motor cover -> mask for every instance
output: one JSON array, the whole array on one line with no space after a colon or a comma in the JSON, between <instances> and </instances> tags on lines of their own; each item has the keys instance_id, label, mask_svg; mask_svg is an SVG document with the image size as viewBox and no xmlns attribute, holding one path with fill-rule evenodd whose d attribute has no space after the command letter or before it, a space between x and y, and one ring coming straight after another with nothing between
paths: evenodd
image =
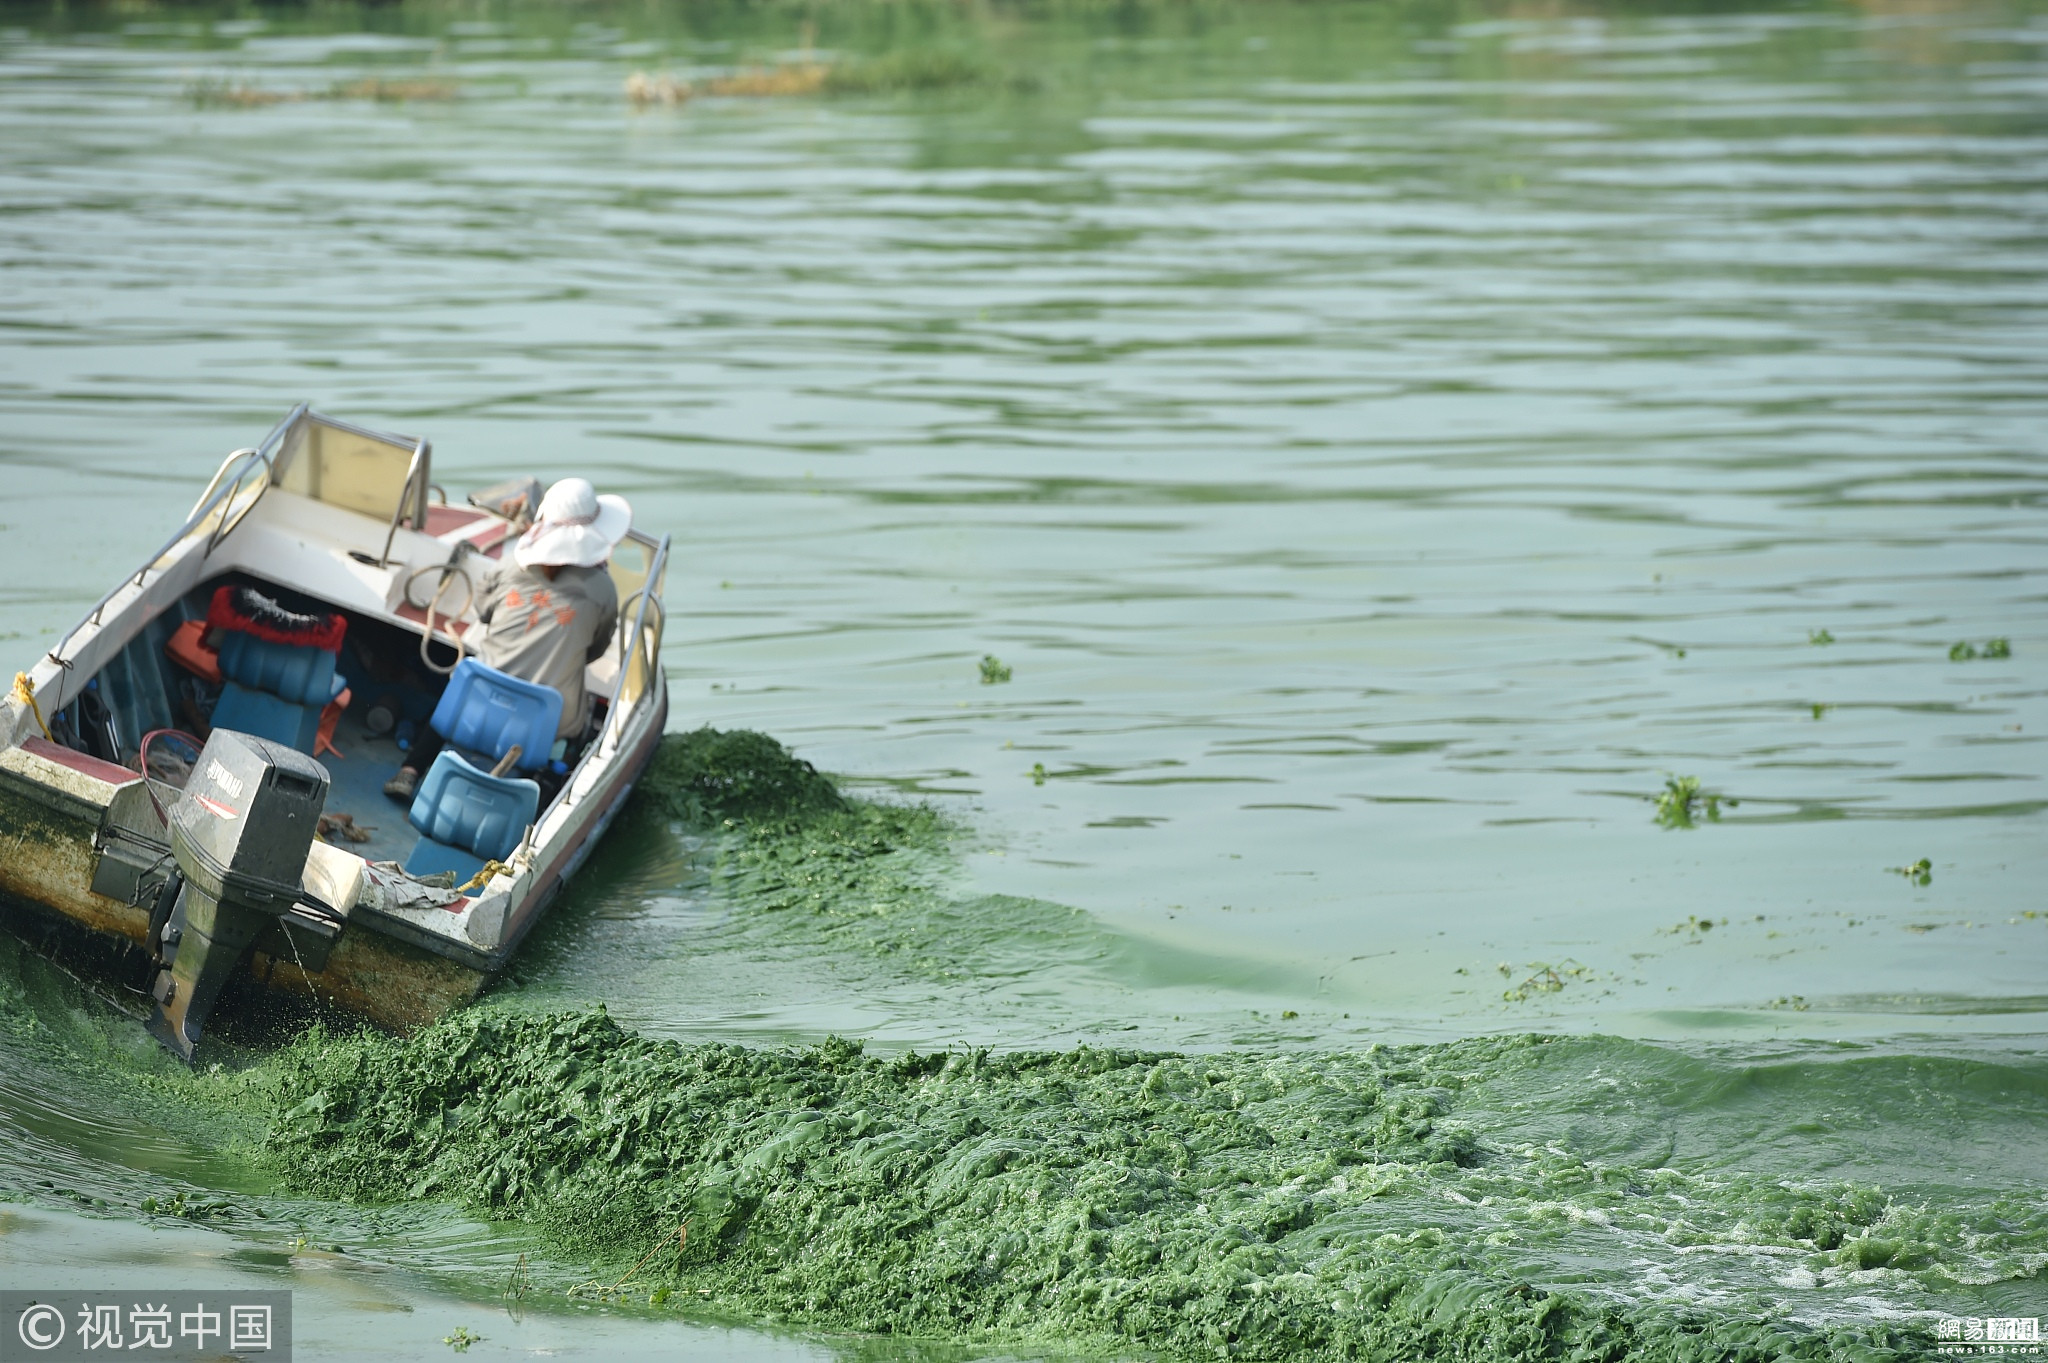
<instances>
[{"instance_id":1,"label":"motor cover","mask_svg":"<svg viewBox=\"0 0 2048 1363\"><path fill-rule=\"evenodd\" d=\"M283 914L299 898L301 878L331 781L322 764L286 746L231 730L216 729L207 741L181 799L172 811L172 848L179 867L194 886L215 899L232 899L253 909Z\"/></svg>"}]
</instances>

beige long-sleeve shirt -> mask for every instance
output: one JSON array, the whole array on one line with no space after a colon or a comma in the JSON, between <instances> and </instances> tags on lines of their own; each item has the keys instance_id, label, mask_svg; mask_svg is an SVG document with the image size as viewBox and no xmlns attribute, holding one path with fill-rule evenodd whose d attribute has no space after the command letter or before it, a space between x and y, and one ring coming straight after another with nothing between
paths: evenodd
<instances>
[{"instance_id":1,"label":"beige long-sleeve shirt","mask_svg":"<svg viewBox=\"0 0 2048 1363\"><path fill-rule=\"evenodd\" d=\"M587 723L584 683L585 666L600 657L613 639L618 613L618 593L606 567L563 566L553 579L508 560L486 577L481 589L484 604L479 614L487 627L476 649L484 664L522 679L550 686L563 694L564 706L558 737L574 737Z\"/></svg>"}]
</instances>

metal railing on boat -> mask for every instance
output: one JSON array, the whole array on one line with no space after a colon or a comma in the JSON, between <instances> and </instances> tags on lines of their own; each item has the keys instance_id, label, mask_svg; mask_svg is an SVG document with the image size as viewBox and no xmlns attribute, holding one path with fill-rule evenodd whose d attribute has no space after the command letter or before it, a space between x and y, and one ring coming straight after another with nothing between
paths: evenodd
<instances>
[{"instance_id":1,"label":"metal railing on boat","mask_svg":"<svg viewBox=\"0 0 2048 1363\"><path fill-rule=\"evenodd\" d=\"M645 671L641 694L652 685L660 668L659 644L665 631L666 613L658 592L662 585L673 536L663 535L657 544L641 587L622 604L629 605L637 598L639 604L629 633L622 637L619 672L604 727L593 749L608 754L616 750L624 727L626 714L638 704L638 695L628 696L636 663ZM656 614L651 646L647 645L649 610Z\"/></svg>"},{"instance_id":2,"label":"metal railing on boat","mask_svg":"<svg viewBox=\"0 0 2048 1363\"><path fill-rule=\"evenodd\" d=\"M383 549L378 561L379 566L390 567L391 551L398 529L405 519L408 503L412 504L414 529L423 529L426 523L426 510L430 490L431 442L419 438L415 444L407 474L398 503L391 516Z\"/></svg>"}]
</instances>

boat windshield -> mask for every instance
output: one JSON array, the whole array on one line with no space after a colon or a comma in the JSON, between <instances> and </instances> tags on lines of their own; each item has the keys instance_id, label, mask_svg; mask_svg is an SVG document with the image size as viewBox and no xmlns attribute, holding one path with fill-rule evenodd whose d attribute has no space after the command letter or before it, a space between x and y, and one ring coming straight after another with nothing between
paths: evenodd
<instances>
[{"instance_id":1,"label":"boat windshield","mask_svg":"<svg viewBox=\"0 0 2048 1363\"><path fill-rule=\"evenodd\" d=\"M276 487L384 521L394 521L402 510L410 512L414 526L424 524L427 489L426 444L410 437L377 433L305 411L286 429L274 458Z\"/></svg>"}]
</instances>

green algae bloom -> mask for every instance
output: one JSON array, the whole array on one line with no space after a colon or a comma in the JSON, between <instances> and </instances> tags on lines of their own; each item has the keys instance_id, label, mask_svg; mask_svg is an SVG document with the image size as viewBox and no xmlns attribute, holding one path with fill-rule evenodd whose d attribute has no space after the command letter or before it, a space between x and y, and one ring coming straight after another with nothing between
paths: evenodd
<instances>
[{"instance_id":1,"label":"green algae bloom","mask_svg":"<svg viewBox=\"0 0 2048 1363\"><path fill-rule=\"evenodd\" d=\"M829 779L765 734L707 729L667 737L638 786L635 801L710 835L702 867L727 913L714 928L724 943L772 953L830 951L842 978L871 978L880 986L902 981L1004 976L1051 959L1082 959L1105 950L1103 935L1087 916L1067 906L1009 895L956 895L953 847L967 833L932 805L848 798Z\"/></svg>"},{"instance_id":2,"label":"green algae bloom","mask_svg":"<svg viewBox=\"0 0 2048 1363\"><path fill-rule=\"evenodd\" d=\"M519 1227L520 1262L473 1275L506 1300L605 1305L940 1342L939 1354L997 1346L1174 1359L1900 1359L1924 1356L1932 1341L1918 1317L1854 1310L1871 1293L1984 1314L2048 1258L2048 1218L2032 1175L2048 1116L2040 1067L1784 1043L1754 1057L1604 1038L1505 1037L1303 1054L1093 1049L878 1055L851 1041L772 1050L641 1037L600 1010L539 1012L516 990L404 1038L311 1030L276 1053L193 1074L160 1056L114 1017L97 1020L52 968L23 960L0 978L0 1014L22 1066L87 1063L110 1076L114 1108L162 1107L165 1127L250 1149L261 1167L232 1202L152 1175L121 1205L310 1253L338 1254L399 1227ZM946 895L948 820L933 809L852 798L764 735L703 731L670 739L640 791L639 819L669 813L693 825L729 930L775 954L817 950L840 972L997 979L991 961L1066 959L1103 948L1082 916L1034 901ZM1928 1173L1957 1147L1871 1152L1892 1104L1954 1111L1971 1150L2010 1150L2004 1193ZM1570 962L1531 977L1540 994L1579 975Z\"/></svg>"},{"instance_id":3,"label":"green algae bloom","mask_svg":"<svg viewBox=\"0 0 2048 1363\"><path fill-rule=\"evenodd\" d=\"M651 1264L637 1279L720 1311L867 1332L1149 1351L1187 1359L1887 1357L1919 1341L1891 1327L1821 1329L1693 1316L1541 1287L1516 1270L1517 1235L1561 1218L1560 1197L1593 1225L1645 1217L1685 1244L1742 1236L1824 1264L1865 1265L1941 1255L1882 1191L1749 1180L1732 1206L1725 1185L1657 1167L1603 1167L1551 1147L1487 1145L1455 1109L1502 1079L1568 1056L1575 1044L1525 1037L1308 1056L1100 1051L870 1055L845 1040L787 1051L651 1040L622 1030L603 1011L528 1017L481 1008L450 1018L408 1040L310 1033L280 1055L269 1159L296 1190L359 1201L443 1200L534 1225L592 1261Z\"/></svg>"},{"instance_id":4,"label":"green algae bloom","mask_svg":"<svg viewBox=\"0 0 2048 1363\"><path fill-rule=\"evenodd\" d=\"M846 809L846 803L832 782L767 735L749 731L720 731L709 727L665 738L639 784L640 797L661 801L673 817L694 825L713 825L728 821L773 820Z\"/></svg>"},{"instance_id":5,"label":"green algae bloom","mask_svg":"<svg viewBox=\"0 0 2048 1363\"><path fill-rule=\"evenodd\" d=\"M931 91L991 83L997 79L996 71L967 53L941 49L905 48L867 58L832 64L824 75L824 91L834 94L872 94Z\"/></svg>"}]
</instances>

